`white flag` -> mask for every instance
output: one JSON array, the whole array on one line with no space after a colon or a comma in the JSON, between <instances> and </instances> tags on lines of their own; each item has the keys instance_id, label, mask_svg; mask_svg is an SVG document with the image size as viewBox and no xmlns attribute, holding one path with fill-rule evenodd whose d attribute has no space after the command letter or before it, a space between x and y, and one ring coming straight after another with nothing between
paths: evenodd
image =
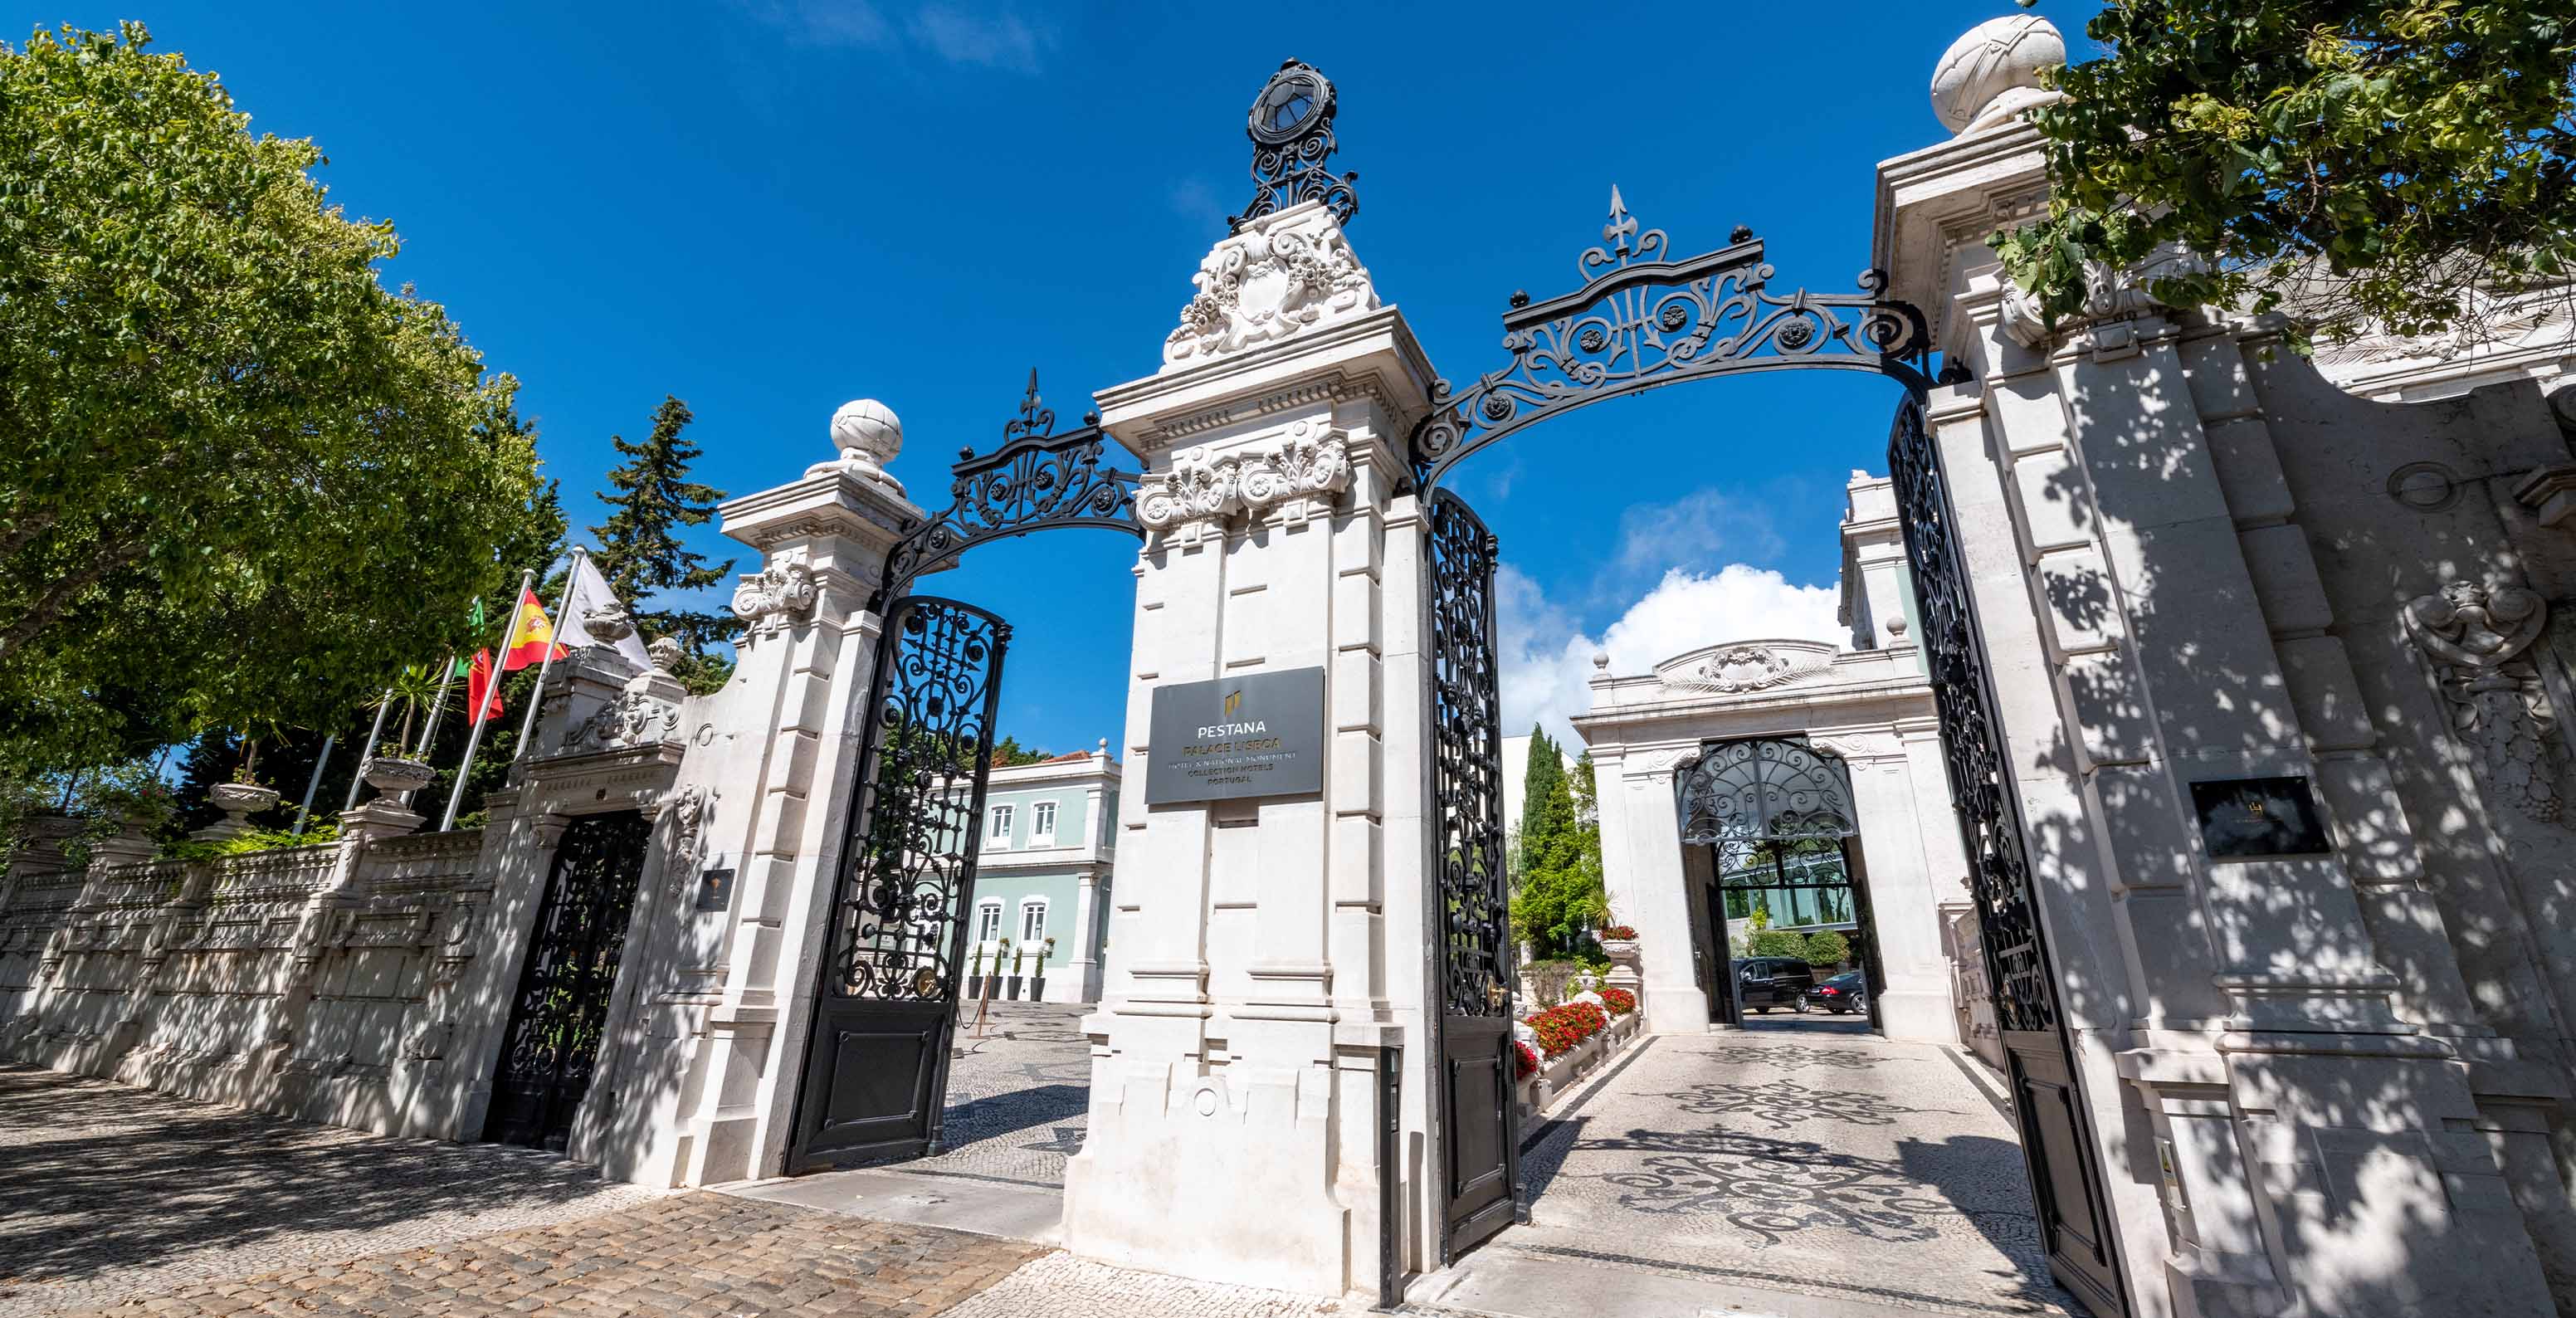
<instances>
[{"instance_id":1,"label":"white flag","mask_svg":"<svg viewBox=\"0 0 2576 1318\"><path fill-rule=\"evenodd\" d=\"M609 645L641 669L650 667L650 659L642 639L631 627L625 635L612 642L592 637L584 621L585 612L612 606L623 608L605 579L587 555L575 556L556 630L556 638L559 643L576 650L593 645Z\"/></svg>"}]
</instances>

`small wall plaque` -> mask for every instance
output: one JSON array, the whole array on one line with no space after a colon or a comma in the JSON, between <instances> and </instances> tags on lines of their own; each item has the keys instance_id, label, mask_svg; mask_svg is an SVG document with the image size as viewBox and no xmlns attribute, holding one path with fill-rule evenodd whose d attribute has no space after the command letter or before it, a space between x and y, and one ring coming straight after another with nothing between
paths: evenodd
<instances>
[{"instance_id":1,"label":"small wall plaque","mask_svg":"<svg viewBox=\"0 0 2576 1318\"><path fill-rule=\"evenodd\" d=\"M2194 782L2189 786L2207 852L2213 860L2235 860L2327 853L2330 847L2306 776L2286 776Z\"/></svg>"},{"instance_id":2,"label":"small wall plaque","mask_svg":"<svg viewBox=\"0 0 2576 1318\"><path fill-rule=\"evenodd\" d=\"M707 868L700 876L695 905L699 912L722 911L728 909L735 880L735 869L727 868Z\"/></svg>"},{"instance_id":3,"label":"small wall plaque","mask_svg":"<svg viewBox=\"0 0 2576 1318\"><path fill-rule=\"evenodd\" d=\"M1322 757L1326 749L1324 669L1313 667L1162 686L1153 689L1144 799L1152 804L1308 794L1322 790Z\"/></svg>"}]
</instances>

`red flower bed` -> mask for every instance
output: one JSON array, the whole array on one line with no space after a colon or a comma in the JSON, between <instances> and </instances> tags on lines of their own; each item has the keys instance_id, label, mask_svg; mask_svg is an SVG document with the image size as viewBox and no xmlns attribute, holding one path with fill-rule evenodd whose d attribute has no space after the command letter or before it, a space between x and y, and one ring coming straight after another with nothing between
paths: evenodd
<instances>
[{"instance_id":1,"label":"red flower bed","mask_svg":"<svg viewBox=\"0 0 2576 1318\"><path fill-rule=\"evenodd\" d=\"M1516 1079L1526 1079L1539 1069L1540 1062L1536 1053L1528 1043L1516 1041L1514 1045L1516 1056Z\"/></svg>"},{"instance_id":2,"label":"red flower bed","mask_svg":"<svg viewBox=\"0 0 2576 1318\"><path fill-rule=\"evenodd\" d=\"M1569 1003L1546 1009L1525 1019L1536 1033L1541 1050L1550 1058L1562 1055L1584 1039L1608 1027L1608 1015L1601 1006L1589 1003Z\"/></svg>"},{"instance_id":3,"label":"red flower bed","mask_svg":"<svg viewBox=\"0 0 2576 1318\"><path fill-rule=\"evenodd\" d=\"M1635 1010L1637 1004L1633 993L1624 989L1613 987L1605 987L1599 992L1609 1013L1614 1016L1627 1014Z\"/></svg>"},{"instance_id":4,"label":"red flower bed","mask_svg":"<svg viewBox=\"0 0 2576 1318\"><path fill-rule=\"evenodd\" d=\"M1634 940L1638 938L1637 932L1632 926L1618 925L1602 930L1599 936L1605 940Z\"/></svg>"}]
</instances>

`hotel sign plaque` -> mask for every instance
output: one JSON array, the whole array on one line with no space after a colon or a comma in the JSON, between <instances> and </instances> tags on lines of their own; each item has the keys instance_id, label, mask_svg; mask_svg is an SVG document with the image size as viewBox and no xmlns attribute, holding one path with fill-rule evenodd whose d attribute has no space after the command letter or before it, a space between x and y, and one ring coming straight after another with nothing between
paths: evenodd
<instances>
[{"instance_id":1,"label":"hotel sign plaque","mask_svg":"<svg viewBox=\"0 0 2576 1318\"><path fill-rule=\"evenodd\" d=\"M1324 669L1312 667L1156 687L1152 697L1144 798L1148 805L1320 793L1325 745Z\"/></svg>"}]
</instances>

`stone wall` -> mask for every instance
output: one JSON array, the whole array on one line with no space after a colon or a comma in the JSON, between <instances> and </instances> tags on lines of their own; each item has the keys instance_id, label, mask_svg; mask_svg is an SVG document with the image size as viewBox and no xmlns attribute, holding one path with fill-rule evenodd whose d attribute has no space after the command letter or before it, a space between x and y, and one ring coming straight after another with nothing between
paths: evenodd
<instances>
[{"instance_id":1,"label":"stone wall","mask_svg":"<svg viewBox=\"0 0 2576 1318\"><path fill-rule=\"evenodd\" d=\"M206 861L101 861L84 870L46 867L60 854L23 856L0 893L0 1057L203 1099L387 1133L460 1138L452 1108L418 1101L449 1078L447 1050L461 1006L447 991L471 961L516 950L479 926L493 886L476 874L479 830L442 834L376 837Z\"/></svg>"}]
</instances>

